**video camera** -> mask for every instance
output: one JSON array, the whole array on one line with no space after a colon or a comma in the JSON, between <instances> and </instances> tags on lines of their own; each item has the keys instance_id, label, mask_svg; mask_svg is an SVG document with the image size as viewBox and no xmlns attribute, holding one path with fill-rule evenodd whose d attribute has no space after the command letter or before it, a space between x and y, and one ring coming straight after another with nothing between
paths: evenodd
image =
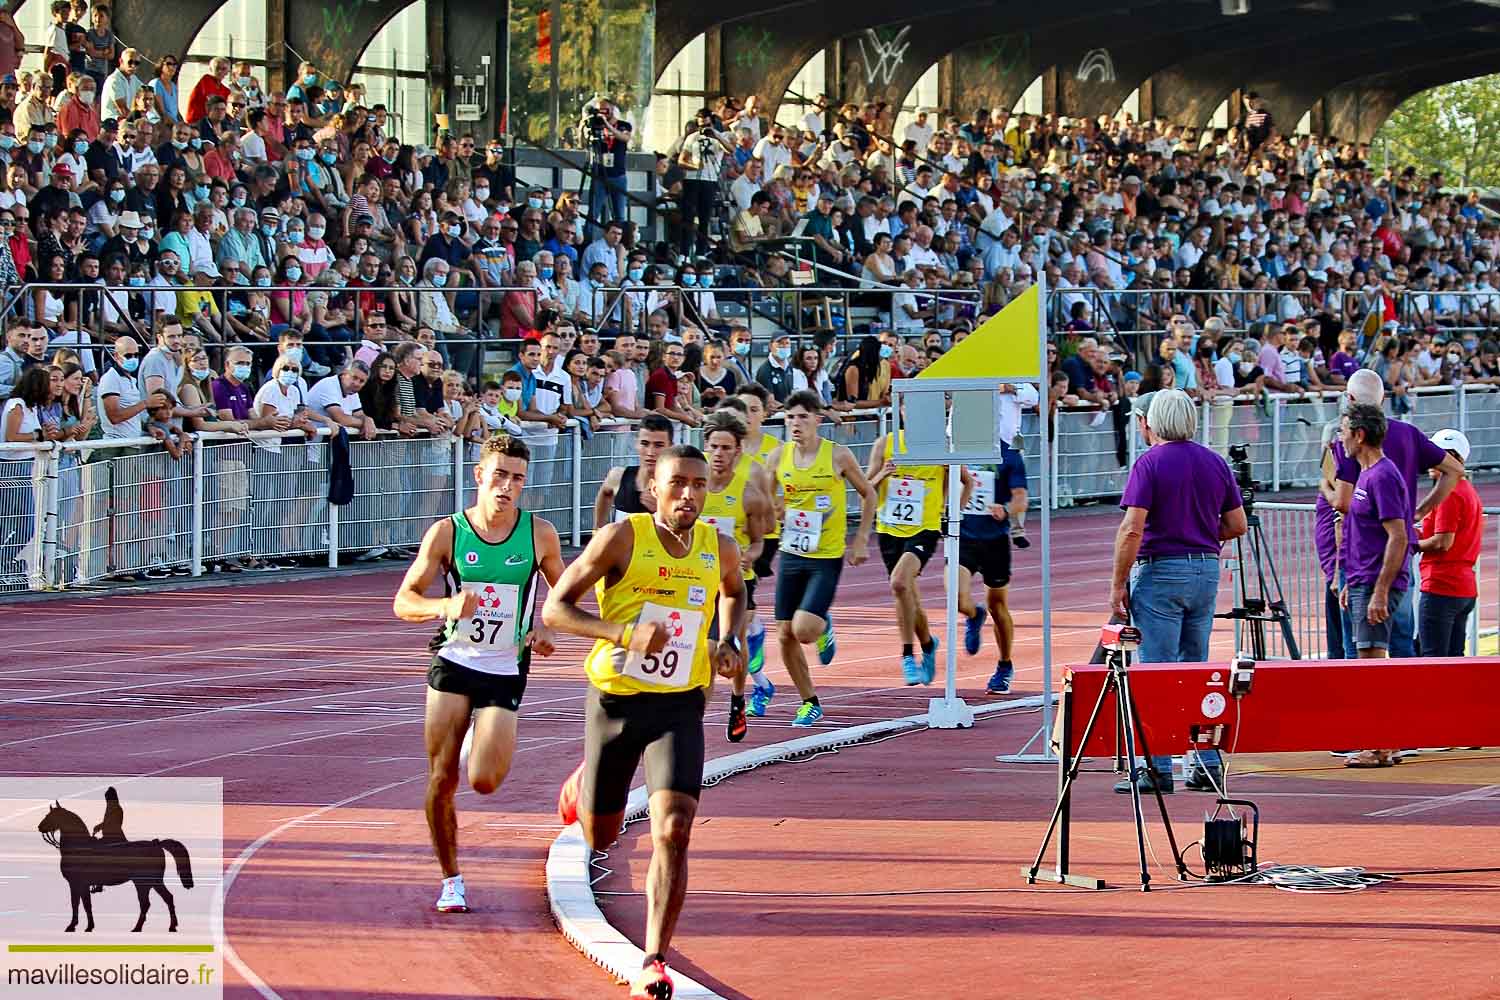
<instances>
[{"instance_id":1,"label":"video camera","mask_svg":"<svg viewBox=\"0 0 1500 1000\"><path fill-rule=\"evenodd\" d=\"M608 128L608 120L595 104L589 104L584 107L580 125L587 140L590 144L598 144L604 142Z\"/></svg>"},{"instance_id":2,"label":"video camera","mask_svg":"<svg viewBox=\"0 0 1500 1000\"><path fill-rule=\"evenodd\" d=\"M1228 452L1229 458L1247 515L1252 510L1256 492L1261 488L1261 484L1253 478L1253 472L1247 445L1242 444L1229 446Z\"/></svg>"}]
</instances>

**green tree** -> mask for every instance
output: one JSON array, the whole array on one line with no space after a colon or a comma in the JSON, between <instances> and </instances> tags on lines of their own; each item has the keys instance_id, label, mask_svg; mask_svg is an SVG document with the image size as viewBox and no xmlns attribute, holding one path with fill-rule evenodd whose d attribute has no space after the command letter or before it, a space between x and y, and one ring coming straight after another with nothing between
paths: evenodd
<instances>
[{"instance_id":1,"label":"green tree","mask_svg":"<svg viewBox=\"0 0 1500 1000\"><path fill-rule=\"evenodd\" d=\"M1449 184L1500 185L1500 148L1492 140L1500 131L1500 75L1492 75L1444 85L1417 94L1399 106L1377 134L1376 141L1390 140L1395 160L1418 159L1426 168L1443 170Z\"/></svg>"}]
</instances>

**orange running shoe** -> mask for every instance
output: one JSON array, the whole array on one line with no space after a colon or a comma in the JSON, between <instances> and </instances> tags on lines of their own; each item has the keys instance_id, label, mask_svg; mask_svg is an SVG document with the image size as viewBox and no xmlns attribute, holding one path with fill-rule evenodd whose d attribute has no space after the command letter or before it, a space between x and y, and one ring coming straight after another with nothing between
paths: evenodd
<instances>
[{"instance_id":1,"label":"orange running shoe","mask_svg":"<svg viewBox=\"0 0 1500 1000\"><path fill-rule=\"evenodd\" d=\"M562 784L559 794L557 808L559 818L565 826L571 825L577 821L578 815L578 803L584 766L582 762Z\"/></svg>"},{"instance_id":2,"label":"orange running shoe","mask_svg":"<svg viewBox=\"0 0 1500 1000\"><path fill-rule=\"evenodd\" d=\"M674 985L666 970L665 963L657 959L644 968L632 982L629 997L633 1000L671 1000L674 993Z\"/></svg>"}]
</instances>

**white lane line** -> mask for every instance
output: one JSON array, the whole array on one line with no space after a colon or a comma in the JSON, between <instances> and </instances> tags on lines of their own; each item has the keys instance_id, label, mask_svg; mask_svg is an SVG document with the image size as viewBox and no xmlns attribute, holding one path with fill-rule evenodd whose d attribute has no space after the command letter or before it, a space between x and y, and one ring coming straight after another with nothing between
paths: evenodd
<instances>
[{"instance_id":1,"label":"white lane line","mask_svg":"<svg viewBox=\"0 0 1500 1000\"><path fill-rule=\"evenodd\" d=\"M1389 808L1365 814L1368 817L1384 818L1389 817L1403 817L1433 811L1457 804L1493 799L1500 795L1500 785L1491 785L1445 796L1428 798L1424 801Z\"/></svg>"}]
</instances>

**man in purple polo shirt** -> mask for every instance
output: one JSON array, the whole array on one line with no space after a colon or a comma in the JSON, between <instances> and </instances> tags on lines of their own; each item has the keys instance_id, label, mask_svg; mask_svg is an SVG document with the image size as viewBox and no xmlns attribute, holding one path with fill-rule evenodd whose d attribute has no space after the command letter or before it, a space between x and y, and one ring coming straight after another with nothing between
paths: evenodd
<instances>
[{"instance_id":1,"label":"man in purple polo shirt","mask_svg":"<svg viewBox=\"0 0 1500 1000\"><path fill-rule=\"evenodd\" d=\"M218 418L222 420L238 420L247 422L251 430L263 430L267 429L283 431L291 426L291 419L280 416L258 417L253 415L253 392L248 384L252 370L252 354L246 347L236 346L225 351L224 374L210 384Z\"/></svg>"},{"instance_id":2,"label":"man in purple polo shirt","mask_svg":"<svg viewBox=\"0 0 1500 1000\"><path fill-rule=\"evenodd\" d=\"M1115 540L1111 601L1114 613L1127 614L1143 635L1136 659L1142 663L1204 662L1207 657L1220 576L1219 555L1221 543L1244 534L1248 527L1240 492L1227 462L1215 452L1195 442L1198 408L1183 390L1172 389L1153 392L1146 418L1151 446L1132 466L1120 504L1125 513ZM1221 783L1221 761L1216 751L1202 751L1187 787L1207 791ZM1154 755L1150 768L1140 768L1134 777L1142 791L1151 791L1153 772L1156 785L1164 794L1172 791L1171 756ZM1116 786L1116 792L1129 793L1129 778Z\"/></svg>"},{"instance_id":3,"label":"man in purple polo shirt","mask_svg":"<svg viewBox=\"0 0 1500 1000\"><path fill-rule=\"evenodd\" d=\"M1393 611L1409 587L1408 560L1412 512L1407 485L1398 467L1381 449L1391 425L1377 406L1354 404L1341 420L1341 439L1346 454L1352 457L1360 469L1344 524L1347 581L1341 599L1352 620L1354 638L1360 659L1389 657L1393 634ZM1350 766L1384 766L1393 762L1390 751L1365 751L1346 761Z\"/></svg>"},{"instance_id":4,"label":"man in purple polo shirt","mask_svg":"<svg viewBox=\"0 0 1500 1000\"><path fill-rule=\"evenodd\" d=\"M1452 491L1463 475L1463 464L1430 440L1416 427L1401 421L1389 421L1383 439L1382 452L1398 471L1406 488L1409 518L1419 521L1439 505ZM1334 508L1347 516L1360 471L1359 464L1340 442L1333 447L1337 465L1336 480L1331 489L1325 483L1319 491ZM1399 596L1400 604L1394 607L1390 655L1397 657L1415 656L1415 608L1410 587ZM1385 388L1380 377L1372 370L1362 369L1351 376L1345 389L1350 404L1381 407ZM1425 497L1417 501L1418 483L1433 468L1439 472L1437 480ZM1409 545L1415 546L1417 539L1415 524L1408 522Z\"/></svg>"}]
</instances>

